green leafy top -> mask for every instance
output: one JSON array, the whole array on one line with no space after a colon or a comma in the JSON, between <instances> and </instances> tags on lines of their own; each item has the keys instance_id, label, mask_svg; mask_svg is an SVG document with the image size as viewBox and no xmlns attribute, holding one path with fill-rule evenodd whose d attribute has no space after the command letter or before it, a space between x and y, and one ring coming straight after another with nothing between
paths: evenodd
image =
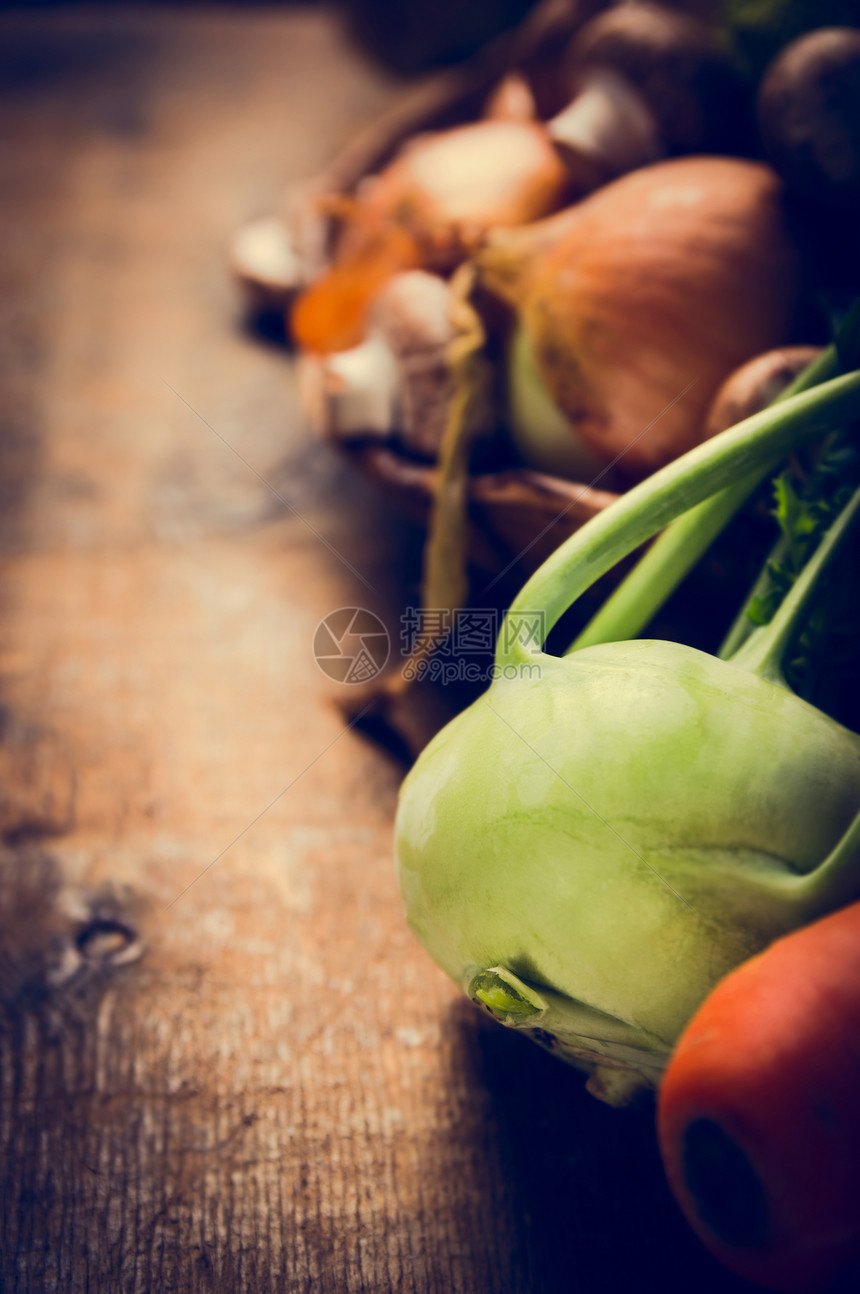
<instances>
[{"instance_id":1,"label":"green leafy top","mask_svg":"<svg viewBox=\"0 0 860 1294\"><path fill-rule=\"evenodd\" d=\"M775 505L773 513L782 534L767 564L765 585L751 599L746 609L747 616L756 626L769 623L835 517L842 511L856 486L860 472L860 452L856 440L843 433L829 436L811 472L806 474L796 465L781 472L773 485Z\"/></svg>"}]
</instances>

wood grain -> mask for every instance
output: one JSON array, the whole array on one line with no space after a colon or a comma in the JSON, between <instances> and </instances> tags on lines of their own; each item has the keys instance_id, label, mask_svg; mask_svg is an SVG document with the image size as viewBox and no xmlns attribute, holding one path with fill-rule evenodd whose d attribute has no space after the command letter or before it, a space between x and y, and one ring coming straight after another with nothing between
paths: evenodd
<instances>
[{"instance_id":1,"label":"wood grain","mask_svg":"<svg viewBox=\"0 0 860 1294\"><path fill-rule=\"evenodd\" d=\"M344 726L336 691L315 666L309 645L319 619L340 605L369 605L392 623L416 590L416 535L392 517L372 487L303 431L285 355L245 334L222 262L232 228L273 205L285 182L316 172L353 131L401 93L345 45L332 15L312 8L185 11L116 7L3 14L2 166L10 194L2 224L4 291L0 672L2 702L0 912L0 1288L7 1292L406 1292L417 1294L526 1294L607 1290L740 1290L707 1261L671 1207L659 1172L649 1112L616 1114L595 1104L572 1071L479 1018L430 964L405 927L392 872L390 829L400 768Z\"/></svg>"}]
</instances>

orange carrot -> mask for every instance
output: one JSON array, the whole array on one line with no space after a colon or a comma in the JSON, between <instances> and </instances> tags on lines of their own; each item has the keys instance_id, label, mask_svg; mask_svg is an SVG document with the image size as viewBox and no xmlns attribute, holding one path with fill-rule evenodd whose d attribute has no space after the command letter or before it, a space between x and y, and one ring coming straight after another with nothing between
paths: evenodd
<instances>
[{"instance_id":1,"label":"orange carrot","mask_svg":"<svg viewBox=\"0 0 860 1294\"><path fill-rule=\"evenodd\" d=\"M822 1290L860 1250L860 902L783 938L727 976L710 995L684 1032L668 1065L659 1098L658 1129L666 1174L679 1204L704 1244L726 1265L745 1278L780 1291Z\"/></svg>"},{"instance_id":2,"label":"orange carrot","mask_svg":"<svg viewBox=\"0 0 860 1294\"><path fill-rule=\"evenodd\" d=\"M392 224L383 224L378 229L362 228L363 237L356 239L336 262L303 292L294 305L290 321L290 332L297 345L306 350L330 353L354 347L363 340L368 313L374 300L384 285L399 271L412 268L421 263L416 241L405 231Z\"/></svg>"}]
</instances>

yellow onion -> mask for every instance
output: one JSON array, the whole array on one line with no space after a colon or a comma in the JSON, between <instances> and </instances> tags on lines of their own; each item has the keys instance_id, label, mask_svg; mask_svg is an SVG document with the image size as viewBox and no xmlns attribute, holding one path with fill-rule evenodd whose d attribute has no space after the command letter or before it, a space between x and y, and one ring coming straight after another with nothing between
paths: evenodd
<instances>
[{"instance_id":1,"label":"yellow onion","mask_svg":"<svg viewBox=\"0 0 860 1294\"><path fill-rule=\"evenodd\" d=\"M490 94L484 108L484 118L492 120L514 122L531 122L539 118L534 95L526 77L517 71L512 71L505 75Z\"/></svg>"},{"instance_id":2,"label":"yellow onion","mask_svg":"<svg viewBox=\"0 0 860 1294\"><path fill-rule=\"evenodd\" d=\"M413 139L380 174L365 181L348 210L332 267L298 301L290 324L296 342L307 350L334 351L356 345L362 338L368 312L376 293L396 271L419 266L447 274L481 245L489 229L527 224L559 208L571 195L571 174L539 122L516 120L484 120Z\"/></svg>"},{"instance_id":3,"label":"yellow onion","mask_svg":"<svg viewBox=\"0 0 860 1294\"><path fill-rule=\"evenodd\" d=\"M621 483L644 477L704 439L706 413L720 383L748 358L788 341L800 296L800 260L786 225L780 181L767 165L733 158L702 156L662 162L640 169L609 184L568 211L526 230L493 236L477 257L481 282L509 303L517 318L509 377L511 434L525 461L544 470L570 475L581 462L617 463L615 475ZM549 399L532 400L535 385L542 384Z\"/></svg>"},{"instance_id":4,"label":"yellow onion","mask_svg":"<svg viewBox=\"0 0 860 1294\"><path fill-rule=\"evenodd\" d=\"M571 175L540 123L496 119L473 122L448 131L416 137L378 177L368 181L362 196L363 214L372 221L394 220L412 233L425 251L430 268L448 271L478 247L490 228L522 225L556 210L570 194Z\"/></svg>"}]
</instances>

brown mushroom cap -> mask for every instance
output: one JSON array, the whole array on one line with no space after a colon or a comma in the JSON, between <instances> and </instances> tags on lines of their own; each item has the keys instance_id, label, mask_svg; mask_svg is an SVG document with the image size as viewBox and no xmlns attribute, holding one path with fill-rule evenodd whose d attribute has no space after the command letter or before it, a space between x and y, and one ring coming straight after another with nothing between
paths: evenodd
<instances>
[{"instance_id":1,"label":"brown mushroom cap","mask_svg":"<svg viewBox=\"0 0 860 1294\"><path fill-rule=\"evenodd\" d=\"M860 205L860 30L847 27L818 29L792 42L771 62L759 89L758 106L760 132L766 153L789 186L802 195L830 204L851 206Z\"/></svg>"},{"instance_id":2,"label":"brown mushroom cap","mask_svg":"<svg viewBox=\"0 0 860 1294\"><path fill-rule=\"evenodd\" d=\"M763 410L821 353L821 346L795 345L774 349L754 357L732 372L717 390L706 417L705 438L712 436Z\"/></svg>"},{"instance_id":3,"label":"brown mushroom cap","mask_svg":"<svg viewBox=\"0 0 860 1294\"><path fill-rule=\"evenodd\" d=\"M604 68L620 75L641 95L654 115L667 153L680 153L703 149L722 152L738 134L741 94L740 83L728 59L717 47L713 35L705 25L689 15L648 3L622 4L597 15L584 26L571 44L569 59L572 92L582 85L590 69Z\"/></svg>"}]
</instances>

